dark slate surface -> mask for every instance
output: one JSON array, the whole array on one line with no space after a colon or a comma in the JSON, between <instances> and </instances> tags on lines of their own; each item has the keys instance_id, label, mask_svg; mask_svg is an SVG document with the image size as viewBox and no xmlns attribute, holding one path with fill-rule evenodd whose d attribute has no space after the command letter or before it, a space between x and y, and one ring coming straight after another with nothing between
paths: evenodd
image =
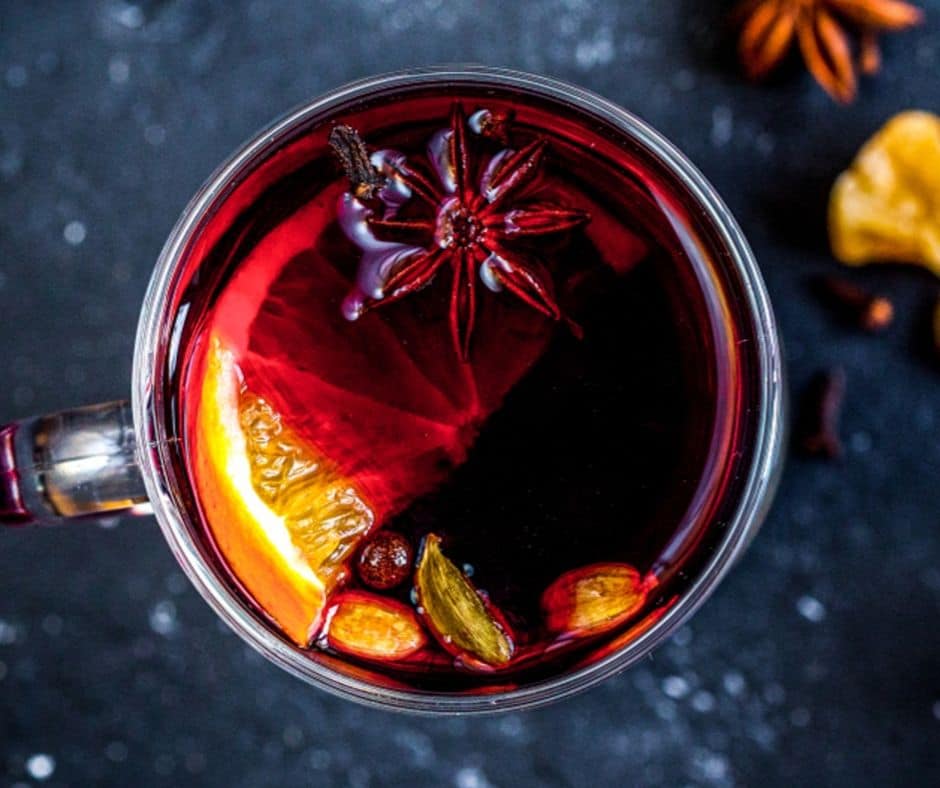
<instances>
[{"instance_id":1,"label":"dark slate surface","mask_svg":"<svg viewBox=\"0 0 940 788\"><path fill-rule=\"evenodd\" d=\"M538 712L487 719L418 719L368 711L301 685L247 650L221 627L179 572L152 521L0 535L0 785L92 785L361 786L680 785L935 785L940 783L940 568L940 397L940 378L920 340L937 281L924 272L899 268L862 271L857 278L895 296L901 318L885 336L875 338L847 329L806 295L805 277L832 268L823 230L825 191L863 139L893 112L913 105L940 110L940 2L930 0L930 26L887 42L885 71L850 109L838 109L795 67L764 89L743 84L725 53L721 2L548 0L536 3L472 0L277 2L6 2L0 3L0 389L0 413L6 419L127 394L136 315L153 261L178 212L213 167L254 130L296 103L355 77L416 64L466 60L529 69L581 83L633 109L677 142L713 181L739 218L759 257L783 328L794 391L819 367L841 362L848 372L847 456L840 465L791 459L773 513L745 560L686 629L642 666L572 701Z\"/></svg>"}]
</instances>

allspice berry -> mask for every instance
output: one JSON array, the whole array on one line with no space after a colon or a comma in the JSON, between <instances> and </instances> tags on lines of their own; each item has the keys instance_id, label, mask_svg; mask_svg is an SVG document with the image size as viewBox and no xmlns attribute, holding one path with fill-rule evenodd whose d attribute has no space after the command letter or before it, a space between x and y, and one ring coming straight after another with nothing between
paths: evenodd
<instances>
[{"instance_id":1,"label":"allspice berry","mask_svg":"<svg viewBox=\"0 0 940 788\"><path fill-rule=\"evenodd\" d=\"M402 535L394 531L382 530L375 534L361 550L357 564L359 577L366 586L378 590L388 590L399 585L410 576L414 555L413 549L409 541Z\"/></svg>"}]
</instances>

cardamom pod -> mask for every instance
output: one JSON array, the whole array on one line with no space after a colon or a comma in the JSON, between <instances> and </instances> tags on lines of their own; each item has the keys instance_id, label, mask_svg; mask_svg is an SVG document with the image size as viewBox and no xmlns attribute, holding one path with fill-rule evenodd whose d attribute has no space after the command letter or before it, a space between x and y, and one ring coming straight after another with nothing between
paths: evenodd
<instances>
[{"instance_id":1,"label":"cardamom pod","mask_svg":"<svg viewBox=\"0 0 940 788\"><path fill-rule=\"evenodd\" d=\"M443 554L440 547L441 538L434 534L428 534L425 538L415 575L415 582L419 604L432 632L446 650L459 656L467 656L493 667L503 666L512 659L514 648L513 643L504 628L488 608L480 594L456 565Z\"/></svg>"}]
</instances>

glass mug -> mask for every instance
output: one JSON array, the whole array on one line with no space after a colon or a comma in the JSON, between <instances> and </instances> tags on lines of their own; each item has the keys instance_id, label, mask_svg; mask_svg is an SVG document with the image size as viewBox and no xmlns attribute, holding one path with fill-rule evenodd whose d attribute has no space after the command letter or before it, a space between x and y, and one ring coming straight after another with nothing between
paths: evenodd
<instances>
[{"instance_id":1,"label":"glass mug","mask_svg":"<svg viewBox=\"0 0 940 788\"><path fill-rule=\"evenodd\" d=\"M119 401L17 422L0 428L0 523L7 525L52 524L70 519L104 517L125 513L154 515L180 566L212 608L245 641L289 673L337 695L382 708L427 712L461 713L528 708L570 696L639 661L687 619L703 603L757 531L770 504L781 468L785 415L783 369L778 335L765 287L745 238L719 196L687 159L652 128L619 107L583 89L541 76L481 67L441 67L377 76L341 87L292 112L257 135L211 176L183 213L160 254L142 306L134 352L131 402ZM622 142L656 165L671 189L680 190L694 207L695 221L719 249L712 280L703 287L722 291L749 345L746 461L737 471L741 480L723 504L722 533L716 548L677 600L666 612L598 661L536 683L480 695L413 691L382 686L358 674L317 662L280 637L251 611L209 561L199 541L200 524L193 521L184 503L185 470L171 460L166 377L175 365L174 330L186 316L177 314L178 297L186 276L186 251L197 237L204 219L218 211L232 190L286 140L377 96L428 88L444 91L460 85L509 90L586 112L621 136Z\"/></svg>"}]
</instances>

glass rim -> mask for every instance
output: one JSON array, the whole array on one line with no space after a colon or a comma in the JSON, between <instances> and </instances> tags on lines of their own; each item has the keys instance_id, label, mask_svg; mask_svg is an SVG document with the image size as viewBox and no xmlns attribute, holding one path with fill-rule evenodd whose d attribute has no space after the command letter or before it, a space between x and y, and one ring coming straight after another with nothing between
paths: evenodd
<instances>
[{"instance_id":1,"label":"glass rim","mask_svg":"<svg viewBox=\"0 0 940 788\"><path fill-rule=\"evenodd\" d=\"M184 572L210 606L243 640L287 672L332 694L374 707L423 713L473 713L516 710L545 705L580 692L636 663L666 639L700 607L759 528L768 507L779 471L784 431L784 392L781 347L768 295L748 243L727 207L701 173L678 149L644 121L598 94L553 78L511 70L472 65L457 65L411 69L373 76L345 84L290 111L251 138L211 175L185 208L160 253L143 302L134 351L132 379L132 404L140 467L156 519L169 546ZM492 694L456 695L387 688L347 675L301 655L260 623L205 562L187 525L188 517L178 506L170 483L175 483L164 422L157 416L163 412L162 378L166 369L161 355L172 283L184 250L207 212L247 163L311 117L329 112L334 106L381 90L431 84L471 84L482 80L563 101L601 117L653 155L693 197L731 255L733 265L740 278L746 310L753 319L757 352L759 403L751 464L746 481L718 548L691 585L657 622L624 646L592 664L529 686Z\"/></svg>"}]
</instances>

